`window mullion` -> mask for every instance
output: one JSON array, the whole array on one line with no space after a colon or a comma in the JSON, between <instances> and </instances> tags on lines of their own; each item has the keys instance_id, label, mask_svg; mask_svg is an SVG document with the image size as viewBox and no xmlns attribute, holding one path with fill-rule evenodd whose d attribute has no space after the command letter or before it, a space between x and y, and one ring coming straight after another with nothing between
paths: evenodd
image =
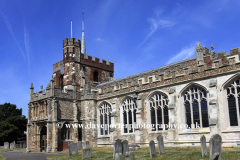
<instances>
[{"instance_id":1,"label":"window mullion","mask_svg":"<svg viewBox=\"0 0 240 160\"><path fill-rule=\"evenodd\" d=\"M193 119L193 110L192 105L193 101L192 100L192 93L190 88L189 92L190 98L190 104L191 118L191 124L194 124Z\"/></svg>"},{"instance_id":2,"label":"window mullion","mask_svg":"<svg viewBox=\"0 0 240 160\"><path fill-rule=\"evenodd\" d=\"M201 109L202 111L201 104L200 93L199 92L200 92L198 88L198 93L197 92L198 96L198 101L197 99L199 108L200 124L201 129L202 127L202 114ZM206 96L206 98L207 98L207 97ZM196 127L197 127L197 126L196 125Z\"/></svg>"}]
</instances>

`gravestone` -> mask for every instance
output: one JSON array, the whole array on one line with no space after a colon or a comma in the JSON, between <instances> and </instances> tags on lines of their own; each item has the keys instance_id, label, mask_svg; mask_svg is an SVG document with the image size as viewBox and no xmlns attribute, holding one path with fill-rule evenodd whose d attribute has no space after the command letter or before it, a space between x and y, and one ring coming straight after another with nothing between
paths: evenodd
<instances>
[{"instance_id":1,"label":"gravestone","mask_svg":"<svg viewBox=\"0 0 240 160\"><path fill-rule=\"evenodd\" d=\"M15 148L19 148L19 144L15 144Z\"/></svg>"},{"instance_id":2,"label":"gravestone","mask_svg":"<svg viewBox=\"0 0 240 160\"><path fill-rule=\"evenodd\" d=\"M221 153L222 139L220 135L218 134L213 135L210 139L209 143L210 153L210 160L221 160Z\"/></svg>"},{"instance_id":3,"label":"gravestone","mask_svg":"<svg viewBox=\"0 0 240 160\"><path fill-rule=\"evenodd\" d=\"M128 141L126 140L125 139L122 143L123 149L123 154L125 157L127 151L128 153L129 151Z\"/></svg>"},{"instance_id":4,"label":"gravestone","mask_svg":"<svg viewBox=\"0 0 240 160\"><path fill-rule=\"evenodd\" d=\"M135 160L134 154L131 152L127 152L126 155L127 160Z\"/></svg>"},{"instance_id":5,"label":"gravestone","mask_svg":"<svg viewBox=\"0 0 240 160\"><path fill-rule=\"evenodd\" d=\"M23 148L26 148L26 143L23 143Z\"/></svg>"},{"instance_id":6,"label":"gravestone","mask_svg":"<svg viewBox=\"0 0 240 160\"><path fill-rule=\"evenodd\" d=\"M78 149L82 149L82 141L78 141Z\"/></svg>"},{"instance_id":7,"label":"gravestone","mask_svg":"<svg viewBox=\"0 0 240 160\"><path fill-rule=\"evenodd\" d=\"M131 144L127 146L129 146L129 151L133 151L138 150L141 148L139 145L135 144Z\"/></svg>"},{"instance_id":8,"label":"gravestone","mask_svg":"<svg viewBox=\"0 0 240 160\"><path fill-rule=\"evenodd\" d=\"M92 157L92 149L88 148L87 149L83 149L82 154L82 159L87 159Z\"/></svg>"},{"instance_id":9,"label":"gravestone","mask_svg":"<svg viewBox=\"0 0 240 160\"><path fill-rule=\"evenodd\" d=\"M206 156L207 154L207 149L206 142L206 138L203 134L200 139L201 145L201 149L202 157Z\"/></svg>"},{"instance_id":10,"label":"gravestone","mask_svg":"<svg viewBox=\"0 0 240 160\"><path fill-rule=\"evenodd\" d=\"M85 148L90 148L90 146L89 141L86 141L85 144Z\"/></svg>"},{"instance_id":11,"label":"gravestone","mask_svg":"<svg viewBox=\"0 0 240 160\"><path fill-rule=\"evenodd\" d=\"M70 145L68 147L69 151L69 155L74 155L78 153L78 150L77 143L70 143Z\"/></svg>"},{"instance_id":12,"label":"gravestone","mask_svg":"<svg viewBox=\"0 0 240 160\"><path fill-rule=\"evenodd\" d=\"M4 142L4 149L9 149L9 142Z\"/></svg>"},{"instance_id":13,"label":"gravestone","mask_svg":"<svg viewBox=\"0 0 240 160\"><path fill-rule=\"evenodd\" d=\"M123 147L122 142L120 139L118 139L115 141L114 148L113 158L115 158L115 154L117 153L121 153L122 155L123 151Z\"/></svg>"},{"instance_id":14,"label":"gravestone","mask_svg":"<svg viewBox=\"0 0 240 160\"><path fill-rule=\"evenodd\" d=\"M151 159L152 158L156 156L155 144L154 141L150 141L149 143L150 155Z\"/></svg>"},{"instance_id":15,"label":"gravestone","mask_svg":"<svg viewBox=\"0 0 240 160\"><path fill-rule=\"evenodd\" d=\"M16 148L16 144L14 143L10 143L10 149L12 149Z\"/></svg>"},{"instance_id":16,"label":"gravestone","mask_svg":"<svg viewBox=\"0 0 240 160\"><path fill-rule=\"evenodd\" d=\"M114 160L125 160L124 155L123 157L122 153L116 153L115 156Z\"/></svg>"},{"instance_id":17,"label":"gravestone","mask_svg":"<svg viewBox=\"0 0 240 160\"><path fill-rule=\"evenodd\" d=\"M160 134L157 138L158 146L158 150L159 154L165 154L165 150L164 145L163 136L161 135Z\"/></svg>"}]
</instances>

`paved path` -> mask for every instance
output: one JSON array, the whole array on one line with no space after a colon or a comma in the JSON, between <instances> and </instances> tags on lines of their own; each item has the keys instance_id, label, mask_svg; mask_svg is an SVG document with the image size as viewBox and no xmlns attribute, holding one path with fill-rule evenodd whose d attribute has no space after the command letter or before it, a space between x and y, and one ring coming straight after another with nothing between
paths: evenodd
<instances>
[{"instance_id":1,"label":"paved path","mask_svg":"<svg viewBox=\"0 0 240 160\"><path fill-rule=\"evenodd\" d=\"M22 150L16 150L0 153L0 155L4 156L5 158L6 156L6 160L47 160L47 158L45 157L52 156L59 156L59 154L55 154L41 153L22 153L26 150L24 149ZM61 155L63 155L62 153Z\"/></svg>"}]
</instances>

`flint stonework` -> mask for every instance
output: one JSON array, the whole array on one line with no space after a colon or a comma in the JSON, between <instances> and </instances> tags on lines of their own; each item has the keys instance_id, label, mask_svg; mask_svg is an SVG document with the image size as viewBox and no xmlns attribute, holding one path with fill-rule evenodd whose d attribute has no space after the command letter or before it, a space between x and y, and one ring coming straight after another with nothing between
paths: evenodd
<instances>
[{"instance_id":1,"label":"flint stonework","mask_svg":"<svg viewBox=\"0 0 240 160\"><path fill-rule=\"evenodd\" d=\"M206 142L206 138L203 134L203 137L202 135L200 139L201 145L201 149L202 157L206 156L207 154L207 149Z\"/></svg>"},{"instance_id":2,"label":"flint stonework","mask_svg":"<svg viewBox=\"0 0 240 160\"><path fill-rule=\"evenodd\" d=\"M222 140L221 136L218 134L213 135L210 139L209 143L210 153L210 160L221 160L221 154Z\"/></svg>"},{"instance_id":3,"label":"flint stonework","mask_svg":"<svg viewBox=\"0 0 240 160\"><path fill-rule=\"evenodd\" d=\"M9 142L4 142L4 149L9 149Z\"/></svg>"},{"instance_id":4,"label":"flint stonework","mask_svg":"<svg viewBox=\"0 0 240 160\"><path fill-rule=\"evenodd\" d=\"M157 138L158 146L158 150L159 154L164 154L165 152L164 143L162 134L161 136L160 134Z\"/></svg>"},{"instance_id":5,"label":"flint stonework","mask_svg":"<svg viewBox=\"0 0 240 160\"><path fill-rule=\"evenodd\" d=\"M87 159L92 157L92 149L88 148L87 149L83 149L82 154L82 159Z\"/></svg>"},{"instance_id":6,"label":"flint stonework","mask_svg":"<svg viewBox=\"0 0 240 160\"><path fill-rule=\"evenodd\" d=\"M122 142L123 146L123 154L125 157L127 151L128 153L129 151L128 141L126 140L125 140Z\"/></svg>"},{"instance_id":7,"label":"flint stonework","mask_svg":"<svg viewBox=\"0 0 240 160\"><path fill-rule=\"evenodd\" d=\"M78 153L78 150L77 143L70 143L68 147L69 151L69 155L74 155Z\"/></svg>"},{"instance_id":8,"label":"flint stonework","mask_svg":"<svg viewBox=\"0 0 240 160\"><path fill-rule=\"evenodd\" d=\"M154 141L150 141L149 143L150 157L152 158L156 156L155 144Z\"/></svg>"}]
</instances>

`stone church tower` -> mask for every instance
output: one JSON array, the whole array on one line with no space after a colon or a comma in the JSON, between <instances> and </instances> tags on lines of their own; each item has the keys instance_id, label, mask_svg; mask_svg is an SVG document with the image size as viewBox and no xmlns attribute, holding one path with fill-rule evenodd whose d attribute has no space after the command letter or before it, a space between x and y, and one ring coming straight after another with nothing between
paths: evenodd
<instances>
[{"instance_id":1,"label":"stone church tower","mask_svg":"<svg viewBox=\"0 0 240 160\"><path fill-rule=\"evenodd\" d=\"M114 70L114 64L105 60L94 57L94 60L91 55L86 55L85 39L84 34L84 19L82 25L82 43L79 39L73 38L67 38L63 40L63 60L53 64L53 74L51 80L44 91L42 86L40 92L34 92L33 84L31 84L30 93L30 102L28 108L28 115L29 115L27 131L27 144L28 142L27 151L39 151L54 152L58 150L68 149L68 142L76 142L80 141L87 136L94 142L96 137L96 131L80 129L82 128L77 129L62 127L69 123L69 125L76 124L80 124L95 123L96 116L96 112L94 107L96 102L96 90L93 90L95 86L101 83L113 80ZM90 134L86 132L92 132Z\"/></svg>"}]
</instances>

